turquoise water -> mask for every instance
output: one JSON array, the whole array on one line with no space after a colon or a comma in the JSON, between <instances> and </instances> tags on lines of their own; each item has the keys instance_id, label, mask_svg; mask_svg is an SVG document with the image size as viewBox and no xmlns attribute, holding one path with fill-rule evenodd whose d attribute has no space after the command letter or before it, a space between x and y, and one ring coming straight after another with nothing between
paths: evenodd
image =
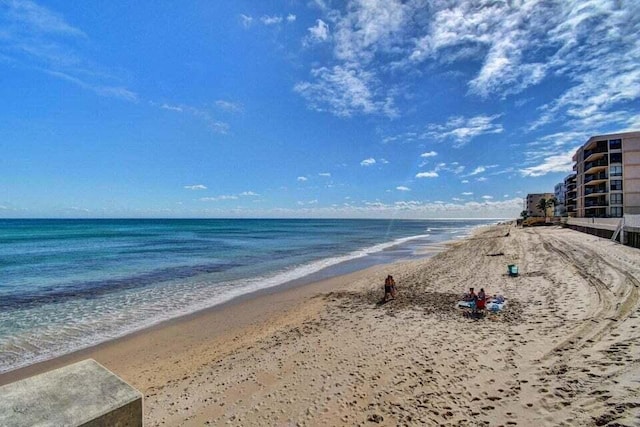
<instances>
[{"instance_id":1,"label":"turquoise water","mask_svg":"<svg viewBox=\"0 0 640 427\"><path fill-rule=\"evenodd\" d=\"M366 220L292 220L215 219L211 220L0 220L0 373L92 345L165 320L222 303L240 295L312 276L342 273L377 264L416 257L416 251L425 246L463 236L476 226L493 222L484 220L412 221Z\"/></svg>"}]
</instances>

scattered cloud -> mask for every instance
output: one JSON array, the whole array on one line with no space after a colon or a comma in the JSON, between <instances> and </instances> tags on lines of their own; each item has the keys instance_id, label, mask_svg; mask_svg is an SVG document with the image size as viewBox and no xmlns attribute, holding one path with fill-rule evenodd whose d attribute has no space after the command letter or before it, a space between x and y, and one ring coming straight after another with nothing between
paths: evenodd
<instances>
[{"instance_id":1,"label":"scattered cloud","mask_svg":"<svg viewBox=\"0 0 640 427\"><path fill-rule=\"evenodd\" d=\"M329 27L327 23L320 19L317 19L316 24L312 27L308 28L309 34L307 40L310 42L321 42L326 41L329 37Z\"/></svg>"},{"instance_id":2,"label":"scattered cloud","mask_svg":"<svg viewBox=\"0 0 640 427\"><path fill-rule=\"evenodd\" d=\"M477 174L487 171L486 170L486 168L482 166L477 166L468 176L478 175Z\"/></svg>"},{"instance_id":3,"label":"scattered cloud","mask_svg":"<svg viewBox=\"0 0 640 427\"><path fill-rule=\"evenodd\" d=\"M44 73L52 77L63 80L83 89L90 91L100 96L114 98L130 102L138 102L138 94L124 86L114 72L91 59L87 53L87 47L91 42L87 34L79 28L68 22L63 15L28 0L0 1L0 58L10 62L15 66Z\"/></svg>"},{"instance_id":4,"label":"scattered cloud","mask_svg":"<svg viewBox=\"0 0 640 427\"><path fill-rule=\"evenodd\" d=\"M428 151L430 152L425 152L420 155L420 157L425 158L427 158L437 156L437 152L433 151Z\"/></svg>"},{"instance_id":5,"label":"scattered cloud","mask_svg":"<svg viewBox=\"0 0 640 427\"><path fill-rule=\"evenodd\" d=\"M294 86L294 90L306 99L310 108L317 111L326 111L341 117L350 117L356 114L380 114L393 118L398 114L391 98L378 99L377 94L381 88L381 84L374 74L368 71L348 66L337 65L332 67L322 67L314 68L311 72L314 81L300 82Z\"/></svg>"},{"instance_id":6,"label":"scattered cloud","mask_svg":"<svg viewBox=\"0 0 640 427\"><path fill-rule=\"evenodd\" d=\"M223 100L216 100L215 103L216 107L224 111L234 113L238 113L242 112L244 108L242 104Z\"/></svg>"},{"instance_id":7,"label":"scattered cloud","mask_svg":"<svg viewBox=\"0 0 640 427\"><path fill-rule=\"evenodd\" d=\"M240 21L243 26L243 27L248 28L252 25L253 21L253 17L252 17L248 15L241 14L240 17Z\"/></svg>"},{"instance_id":8,"label":"scattered cloud","mask_svg":"<svg viewBox=\"0 0 640 427\"><path fill-rule=\"evenodd\" d=\"M220 201L237 200L239 196L233 195L219 195L221 196L209 197L204 197L199 199L200 201L207 202L215 202Z\"/></svg>"},{"instance_id":9,"label":"scattered cloud","mask_svg":"<svg viewBox=\"0 0 640 427\"><path fill-rule=\"evenodd\" d=\"M241 192L239 195L243 197L252 197L259 196L259 194L252 191L244 191L246 192Z\"/></svg>"},{"instance_id":10,"label":"scattered cloud","mask_svg":"<svg viewBox=\"0 0 640 427\"><path fill-rule=\"evenodd\" d=\"M470 196L474 194L473 192L463 192L462 195L466 196Z\"/></svg>"},{"instance_id":11,"label":"scattered cloud","mask_svg":"<svg viewBox=\"0 0 640 427\"><path fill-rule=\"evenodd\" d=\"M572 171L573 163L572 158L575 153L574 148L561 154L555 155L551 155L545 158L541 164L521 169L520 172L523 176L538 177L554 172L560 172L567 173Z\"/></svg>"},{"instance_id":12,"label":"scattered cloud","mask_svg":"<svg viewBox=\"0 0 640 427\"><path fill-rule=\"evenodd\" d=\"M428 172L422 172L415 175L415 178L435 178L439 176L437 172L435 171L432 171Z\"/></svg>"},{"instance_id":13,"label":"scattered cloud","mask_svg":"<svg viewBox=\"0 0 640 427\"><path fill-rule=\"evenodd\" d=\"M271 16L265 15L260 18L260 19L263 24L268 25L274 25L279 24L283 21L283 17L281 16Z\"/></svg>"},{"instance_id":14,"label":"scattered cloud","mask_svg":"<svg viewBox=\"0 0 640 427\"><path fill-rule=\"evenodd\" d=\"M208 188L204 185L200 184L195 184L197 185L188 185L184 186L185 189L192 190L205 190Z\"/></svg>"},{"instance_id":15,"label":"scattered cloud","mask_svg":"<svg viewBox=\"0 0 640 427\"><path fill-rule=\"evenodd\" d=\"M322 172L324 173L320 173L317 175L324 177L331 177L331 173L327 172Z\"/></svg>"},{"instance_id":16,"label":"scattered cloud","mask_svg":"<svg viewBox=\"0 0 640 427\"><path fill-rule=\"evenodd\" d=\"M361 166L365 166L365 167L374 165L375 163L376 165L376 160L373 158L369 158L362 160L360 163Z\"/></svg>"},{"instance_id":17,"label":"scattered cloud","mask_svg":"<svg viewBox=\"0 0 640 427\"><path fill-rule=\"evenodd\" d=\"M297 181L302 182L308 181L308 178L304 176L298 176L297 179Z\"/></svg>"},{"instance_id":18,"label":"scattered cloud","mask_svg":"<svg viewBox=\"0 0 640 427\"><path fill-rule=\"evenodd\" d=\"M483 195L482 198L486 200L490 200L494 198L493 197L488 195Z\"/></svg>"},{"instance_id":19,"label":"scattered cloud","mask_svg":"<svg viewBox=\"0 0 640 427\"><path fill-rule=\"evenodd\" d=\"M396 190L404 192L412 191L411 190L409 187L404 186L398 186L397 185Z\"/></svg>"},{"instance_id":20,"label":"scattered cloud","mask_svg":"<svg viewBox=\"0 0 640 427\"><path fill-rule=\"evenodd\" d=\"M213 132L221 134L229 134L229 125L226 123L218 120L207 110L184 104L157 103L153 101L149 101L149 105L165 110L176 113L186 113L203 122Z\"/></svg>"},{"instance_id":21,"label":"scattered cloud","mask_svg":"<svg viewBox=\"0 0 640 427\"><path fill-rule=\"evenodd\" d=\"M502 115L487 116L483 115L467 118L460 116L450 117L445 124L431 124L427 125L426 134L431 137L437 140L453 140L454 146L459 147L464 145L476 137L487 134L498 134L504 131L502 124L498 123L493 123Z\"/></svg>"}]
</instances>

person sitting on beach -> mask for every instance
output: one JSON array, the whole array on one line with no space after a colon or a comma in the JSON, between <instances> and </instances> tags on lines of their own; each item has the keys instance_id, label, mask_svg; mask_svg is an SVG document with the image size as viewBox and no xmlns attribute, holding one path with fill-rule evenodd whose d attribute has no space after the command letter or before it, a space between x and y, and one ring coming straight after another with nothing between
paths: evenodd
<instances>
[{"instance_id":1,"label":"person sitting on beach","mask_svg":"<svg viewBox=\"0 0 640 427\"><path fill-rule=\"evenodd\" d=\"M477 297L474 291L474 288L470 288L468 293L466 293L463 297L463 301L466 301L471 302L471 301L475 302L477 301Z\"/></svg>"},{"instance_id":2,"label":"person sitting on beach","mask_svg":"<svg viewBox=\"0 0 640 427\"><path fill-rule=\"evenodd\" d=\"M485 292L483 288L482 287L477 295L476 308L478 310L485 310L486 296Z\"/></svg>"}]
</instances>

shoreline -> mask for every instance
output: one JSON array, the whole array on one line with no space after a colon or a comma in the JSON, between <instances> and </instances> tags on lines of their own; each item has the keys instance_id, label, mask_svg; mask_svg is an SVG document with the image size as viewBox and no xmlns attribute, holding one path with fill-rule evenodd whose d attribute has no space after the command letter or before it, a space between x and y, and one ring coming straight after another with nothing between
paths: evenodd
<instances>
[{"instance_id":1,"label":"shoreline","mask_svg":"<svg viewBox=\"0 0 640 427\"><path fill-rule=\"evenodd\" d=\"M323 272L355 260L347 260L312 273L308 275L273 286L259 289L233 297L227 301L189 313L163 320L151 325L132 331L121 336L30 364L0 373L0 386L70 364L88 358L93 358L105 366L109 367L109 359L113 350L121 346L126 346L131 342L139 340L147 341L146 336L162 335L164 329L180 329L183 324L188 328L204 319L214 319L219 322L230 317L234 317L240 320L237 324L231 325L226 324L222 330L214 331L212 338L216 338L251 325L260 318L278 316L272 307L283 301L292 301L291 306L314 297L321 293L335 291L345 282L369 274L373 274L389 266L416 262L416 260L401 260L377 264L345 273L328 276ZM465 238L433 243L419 252L420 261L431 257L475 233L475 229Z\"/></svg>"},{"instance_id":2,"label":"shoreline","mask_svg":"<svg viewBox=\"0 0 640 427\"><path fill-rule=\"evenodd\" d=\"M410 246L412 241L419 241L429 236L420 234L396 239L360 249L345 254L313 261L300 266L294 266L285 271L239 281L245 284L229 295L221 293L219 298L214 298L206 304L191 304L189 309L179 309L168 315L145 319L110 334L105 332L101 333L100 337L87 337L86 342L75 342L71 351L60 348L53 349L47 354L31 354L28 359L23 358L20 364L17 359L10 370L0 372L0 385L2 376L11 372L87 349L143 331L186 316L216 307L222 307L237 300L258 296L265 292L277 292L291 288L310 284L377 266L418 259L433 255L446 248L447 243L458 241L469 236L486 224L471 226L459 236L446 236L447 240L436 240L430 243L421 243L422 247L414 250L413 254L401 256L385 255L386 251ZM255 288L251 283L260 284L264 287ZM246 284L252 285L243 289Z\"/></svg>"}]
</instances>

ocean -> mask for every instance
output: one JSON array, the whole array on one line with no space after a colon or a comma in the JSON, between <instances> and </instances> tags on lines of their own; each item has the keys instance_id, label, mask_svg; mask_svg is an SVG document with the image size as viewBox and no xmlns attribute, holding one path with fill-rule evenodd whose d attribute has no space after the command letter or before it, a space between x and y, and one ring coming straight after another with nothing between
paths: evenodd
<instances>
[{"instance_id":1,"label":"ocean","mask_svg":"<svg viewBox=\"0 0 640 427\"><path fill-rule=\"evenodd\" d=\"M0 373L100 343L178 316L223 303L241 295L288 283L305 284L322 278L359 270L373 265L418 258L420 250L430 245L466 236L474 227L495 222L490 220L339 220L317 219L195 219L65 220L0 220Z\"/></svg>"}]
</instances>

